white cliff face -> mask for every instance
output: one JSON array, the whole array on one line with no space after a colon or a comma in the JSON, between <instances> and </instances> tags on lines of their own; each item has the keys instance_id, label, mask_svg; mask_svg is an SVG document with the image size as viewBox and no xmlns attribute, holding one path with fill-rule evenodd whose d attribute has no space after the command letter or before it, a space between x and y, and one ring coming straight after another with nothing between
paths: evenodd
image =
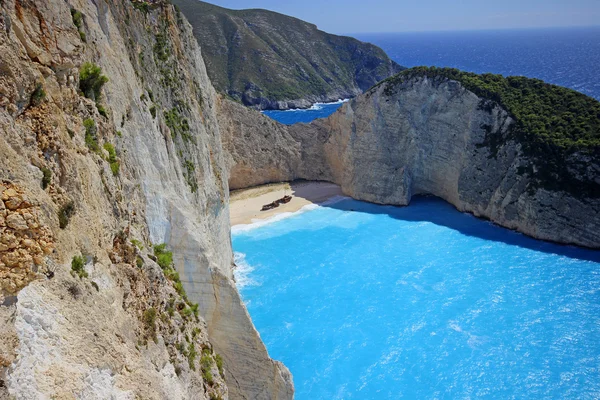
<instances>
[{"instance_id":1,"label":"white cliff face","mask_svg":"<svg viewBox=\"0 0 600 400\"><path fill-rule=\"evenodd\" d=\"M217 103L218 116L223 145L226 150L225 158L229 175L229 186L231 190L249 187L271 182L278 182L292 179L300 167L301 157L301 144L289 135L287 127L257 112L232 101L221 98Z\"/></svg>"},{"instance_id":2,"label":"white cliff face","mask_svg":"<svg viewBox=\"0 0 600 400\"><path fill-rule=\"evenodd\" d=\"M528 187L530 177L519 172L529 161L516 141L507 139L508 130L513 122L506 112L497 106L489 112L480 106L481 99L454 81L421 77L402 82L391 89L384 84L362 96L326 121L315 124L331 135L324 146L324 156L328 161L334 181L339 182L345 192L355 198L383 204L408 205L412 195L431 194L442 198L455 206L461 211L469 212L540 239L600 248L600 204L597 199L577 198L563 192L552 192L539 187L532 192ZM502 138L495 154L486 140L485 125Z\"/></svg>"},{"instance_id":3,"label":"white cliff face","mask_svg":"<svg viewBox=\"0 0 600 400\"><path fill-rule=\"evenodd\" d=\"M209 398L288 399L294 397L291 377L285 366L271 360L243 305L233 281L229 218L227 172L217 118L217 98L206 74L202 56L187 21L168 4L155 0L148 13L135 9L130 1L40 0L26 2L4 1L0 9L0 155L1 192L13 185L34 200L40 223L49 233L39 238L35 252L22 241L16 244L20 258L13 263L28 270L12 283L12 274L0 274L7 286L24 290L0 293L0 396L9 394L18 398ZM182 314L187 305L152 258L152 244L166 243L173 252L174 265L191 301L198 304L199 319ZM78 94L79 66L87 60L96 63L108 78L99 104L104 107L106 116L101 115L95 103ZM99 145L110 143L116 148L119 164L117 175L112 174L106 150L89 151L84 141L86 119L95 120ZM88 277L80 278L70 273L72 256L86 255ZM65 228L59 227L58 211L72 201L74 212ZM3 219L14 211L4 209L3 200L0 223L3 239L14 230ZM204 349L211 360L212 382L199 363ZM48 237L53 237L54 252L38 263ZM31 101L38 84L46 93L40 101ZM49 187L42 188L43 168L51 172ZM83 15L79 28L74 25L71 8ZM223 358L223 378L216 366L217 354ZM148 318L150 307L156 311L156 319ZM1 253L0 270L8 269ZM36 228L24 226L25 232L38 232ZM139 250L130 240L139 241Z\"/></svg>"},{"instance_id":4,"label":"white cliff face","mask_svg":"<svg viewBox=\"0 0 600 400\"><path fill-rule=\"evenodd\" d=\"M272 181L265 172L283 163L287 168L279 169L282 180L305 179L330 181L341 185L344 193L356 199L383 204L408 205L413 195L428 194L441 197L462 211L489 219L498 224L541 239L596 248L600 247L600 204L598 199L577 198L567 193L538 188L533 191L528 188L530 177L520 171L531 161L522 153L520 144L508 139L508 131L513 121L507 113L498 106L489 111L480 106L481 99L454 80L421 78L408 79L389 88L390 83L383 84L358 97L327 119L287 127L276 124L274 129L257 130L251 134L247 131L224 131L224 146L230 155L231 175L229 179L238 187L249 186ZM499 136L501 144L495 153L489 144L484 126L488 126ZM589 159L590 171L600 171L597 160ZM271 126L263 122L256 116L252 126ZM276 136L263 144L262 137Z\"/></svg>"},{"instance_id":5,"label":"white cliff face","mask_svg":"<svg viewBox=\"0 0 600 400\"><path fill-rule=\"evenodd\" d=\"M478 109L479 99L455 82L417 79L405 82L387 96L382 86L356 99L325 121L285 128L254 111L217 97L207 77L201 54L185 18L161 0L152 1L149 13L135 9L128 0L8 0L0 3L0 288L0 397L32 398L178 398L287 399L294 397L290 372L281 364L270 359L233 283L228 203L229 186L239 188L267 182L300 179L326 180L341 184L345 192L356 198L380 203L406 205L413 194L432 194L446 199L458 208L539 238L600 248L600 217L598 201L540 189L534 192L526 190L528 177L518 172L525 161L518 144L507 140L492 157L481 124L487 124L504 133L511 121L499 107L490 112ZM79 67L88 60L100 66L109 80L98 105L79 94ZM175 267L191 301L198 304L199 317L194 316L174 278L158 265L151 245L165 242L172 251ZM85 121L94 121L99 149L93 152L86 143ZM74 255L85 259L85 274L70 272ZM102 145L113 144L119 164L110 166L110 154ZM80 26L74 25L74 11L82 13ZM590 159L590 171L598 171L597 161ZM223 370L217 367L219 355L223 358Z\"/></svg>"}]
</instances>

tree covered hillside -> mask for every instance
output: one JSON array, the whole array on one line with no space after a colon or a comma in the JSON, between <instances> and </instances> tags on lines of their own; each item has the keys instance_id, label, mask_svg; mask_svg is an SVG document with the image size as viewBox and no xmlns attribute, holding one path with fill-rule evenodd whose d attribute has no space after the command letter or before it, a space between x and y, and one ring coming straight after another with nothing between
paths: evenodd
<instances>
[{"instance_id":1,"label":"tree covered hillside","mask_svg":"<svg viewBox=\"0 0 600 400\"><path fill-rule=\"evenodd\" d=\"M591 176L595 174L599 178L597 169L600 159L600 102L571 89L545 83L540 80L517 76L505 77L493 74L476 74L448 68L424 67L416 67L404 71L377 85L385 84L388 96L394 93L396 85L416 77L440 78L458 81L467 89L488 102L483 102L480 106L490 110L497 104L506 110L516 122L508 137L503 138L496 132L488 132L487 144L492 146L492 155L505 140L515 140L521 143L524 153L530 156L536 162L523 170L534 178L536 185L551 189L572 192L592 197L600 197L600 181Z\"/></svg>"},{"instance_id":2,"label":"tree covered hillside","mask_svg":"<svg viewBox=\"0 0 600 400\"><path fill-rule=\"evenodd\" d=\"M371 44L361 42L356 39L328 34L317 29L315 25L284 15L260 9L242 10L230 10L195 0L173 0L193 26L195 35L200 44L210 77L216 89L246 104L263 108L278 108L277 101L295 101L305 99L311 101L326 101L355 95L403 69L389 58L383 50Z\"/></svg>"}]
</instances>

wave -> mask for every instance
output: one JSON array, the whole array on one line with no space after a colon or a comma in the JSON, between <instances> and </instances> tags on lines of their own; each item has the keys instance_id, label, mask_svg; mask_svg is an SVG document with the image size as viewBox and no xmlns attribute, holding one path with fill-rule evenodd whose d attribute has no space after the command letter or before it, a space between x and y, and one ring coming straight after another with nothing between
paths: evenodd
<instances>
[{"instance_id":1,"label":"wave","mask_svg":"<svg viewBox=\"0 0 600 400\"><path fill-rule=\"evenodd\" d=\"M241 224L235 225L231 227L231 235L237 234L248 231L283 220L302 213L313 210L320 206L316 204L309 204L304 206L296 212L286 212L277 214L272 217L264 219L260 219L253 220L253 222L249 224Z\"/></svg>"},{"instance_id":2,"label":"wave","mask_svg":"<svg viewBox=\"0 0 600 400\"><path fill-rule=\"evenodd\" d=\"M342 104L347 102L351 100L349 99L339 99L338 101L325 103L320 103L318 102L313 104L311 107L304 109L299 108L283 110L265 110L261 111L261 113L265 113L265 111L274 112L272 111L279 112L298 112L317 111L322 110L324 106Z\"/></svg>"},{"instance_id":3,"label":"wave","mask_svg":"<svg viewBox=\"0 0 600 400\"><path fill-rule=\"evenodd\" d=\"M339 99L338 101L326 103L314 103L317 105L327 105L342 104L350 101L350 99L348 98L344 99Z\"/></svg>"},{"instance_id":4,"label":"wave","mask_svg":"<svg viewBox=\"0 0 600 400\"><path fill-rule=\"evenodd\" d=\"M330 205L350 198L346 196L336 195L322 202L314 204L309 204L304 206L297 211L293 212L284 212L265 219L258 219L252 220L253 222L249 224L239 224L231 227L231 234L233 235L242 233L277 222L318 208L322 206Z\"/></svg>"},{"instance_id":5,"label":"wave","mask_svg":"<svg viewBox=\"0 0 600 400\"><path fill-rule=\"evenodd\" d=\"M234 269L234 274L236 285L239 289L248 286L260 286L260 284L256 281L250 277L255 268L250 265L246 260L246 254L239 252L234 252L234 262L236 267Z\"/></svg>"}]
</instances>

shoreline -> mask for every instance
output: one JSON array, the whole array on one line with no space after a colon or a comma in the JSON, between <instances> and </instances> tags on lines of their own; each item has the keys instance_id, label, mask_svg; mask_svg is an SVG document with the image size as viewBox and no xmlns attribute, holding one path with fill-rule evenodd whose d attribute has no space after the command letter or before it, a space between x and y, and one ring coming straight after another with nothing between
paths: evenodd
<instances>
[{"instance_id":1,"label":"shoreline","mask_svg":"<svg viewBox=\"0 0 600 400\"><path fill-rule=\"evenodd\" d=\"M336 101L330 102L317 102L313 103L310 107L302 108L275 109L266 109L260 110L260 113L263 114L266 112L287 112L310 111L316 111L321 110L321 106L333 105L337 105L337 104L341 105L348 102L352 100L351 98L347 98L343 99L340 99Z\"/></svg>"},{"instance_id":2,"label":"shoreline","mask_svg":"<svg viewBox=\"0 0 600 400\"><path fill-rule=\"evenodd\" d=\"M298 182L269 184L246 189L237 190L230 193L230 220L232 231L243 229L244 226L260 222L264 222L282 214L293 214L308 206L317 205L338 196L343 196L341 189L338 185L329 182L302 181ZM288 203L267 211L261 211L262 206L281 198L286 195L292 196L292 200Z\"/></svg>"}]
</instances>

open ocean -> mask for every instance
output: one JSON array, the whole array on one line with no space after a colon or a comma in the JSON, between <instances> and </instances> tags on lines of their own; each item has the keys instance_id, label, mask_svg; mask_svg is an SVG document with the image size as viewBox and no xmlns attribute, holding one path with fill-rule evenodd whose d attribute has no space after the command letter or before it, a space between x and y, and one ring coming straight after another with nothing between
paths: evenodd
<instances>
[{"instance_id":1,"label":"open ocean","mask_svg":"<svg viewBox=\"0 0 600 400\"><path fill-rule=\"evenodd\" d=\"M518 75L541 79L547 82L571 88L600 100L600 27L587 27L585 28L565 28L514 30L447 32L376 34L359 34L351 35L360 40L372 43L382 48L393 60L406 67L424 66L451 67L477 73L495 73L507 76ZM283 123L309 122L314 119L327 117L339 108L338 103L330 106L316 105L313 110L293 112L270 111L265 114Z\"/></svg>"},{"instance_id":2,"label":"open ocean","mask_svg":"<svg viewBox=\"0 0 600 400\"><path fill-rule=\"evenodd\" d=\"M382 48L393 60L406 67L425 66L451 67L477 73L484 73L488 72L507 76L518 75L541 79L547 82L571 88L600 100L600 27L587 27L585 28L565 28L513 30L386 34L364 34L354 35L357 39L372 43Z\"/></svg>"}]
</instances>

